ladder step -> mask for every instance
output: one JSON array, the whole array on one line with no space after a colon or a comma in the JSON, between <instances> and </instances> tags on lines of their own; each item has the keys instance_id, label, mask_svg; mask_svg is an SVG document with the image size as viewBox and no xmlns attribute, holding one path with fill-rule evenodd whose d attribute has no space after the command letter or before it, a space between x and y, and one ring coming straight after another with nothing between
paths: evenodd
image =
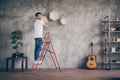
<instances>
[{"instance_id":1,"label":"ladder step","mask_svg":"<svg viewBox=\"0 0 120 80\"><path fill-rule=\"evenodd\" d=\"M43 63L37 63L35 64L34 62L34 65L41 65Z\"/></svg>"},{"instance_id":2,"label":"ladder step","mask_svg":"<svg viewBox=\"0 0 120 80\"><path fill-rule=\"evenodd\" d=\"M50 42L42 42L45 43L52 43Z\"/></svg>"},{"instance_id":3,"label":"ladder step","mask_svg":"<svg viewBox=\"0 0 120 80\"><path fill-rule=\"evenodd\" d=\"M53 51L47 50L51 53L55 53Z\"/></svg>"},{"instance_id":4,"label":"ladder step","mask_svg":"<svg viewBox=\"0 0 120 80\"><path fill-rule=\"evenodd\" d=\"M41 50L45 50L44 51L49 49L44 48Z\"/></svg>"},{"instance_id":5,"label":"ladder step","mask_svg":"<svg viewBox=\"0 0 120 80\"><path fill-rule=\"evenodd\" d=\"M42 54L40 55L39 56L39 57L43 57L45 55Z\"/></svg>"},{"instance_id":6,"label":"ladder step","mask_svg":"<svg viewBox=\"0 0 120 80\"><path fill-rule=\"evenodd\" d=\"M43 49L41 50L46 50L52 53L55 53L52 51L47 49Z\"/></svg>"},{"instance_id":7,"label":"ladder step","mask_svg":"<svg viewBox=\"0 0 120 80\"><path fill-rule=\"evenodd\" d=\"M42 50L46 50L52 53L54 53L54 52L47 49L40 49Z\"/></svg>"}]
</instances>

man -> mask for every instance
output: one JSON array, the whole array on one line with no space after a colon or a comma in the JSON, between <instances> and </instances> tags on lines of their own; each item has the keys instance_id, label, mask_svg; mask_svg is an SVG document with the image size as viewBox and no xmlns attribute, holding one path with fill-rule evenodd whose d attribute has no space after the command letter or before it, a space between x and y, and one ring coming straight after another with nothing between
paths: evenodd
<instances>
[{"instance_id":1,"label":"man","mask_svg":"<svg viewBox=\"0 0 120 80\"><path fill-rule=\"evenodd\" d=\"M43 19L42 13L40 12L38 12L35 14L36 20L34 23L35 34L34 39L35 37L35 46L34 57L35 63L34 61L35 64L40 63L41 63L41 61L37 61L40 54L41 49L42 45L42 39L43 31L43 27L47 27L47 23L43 22L42 17Z\"/></svg>"}]
</instances>

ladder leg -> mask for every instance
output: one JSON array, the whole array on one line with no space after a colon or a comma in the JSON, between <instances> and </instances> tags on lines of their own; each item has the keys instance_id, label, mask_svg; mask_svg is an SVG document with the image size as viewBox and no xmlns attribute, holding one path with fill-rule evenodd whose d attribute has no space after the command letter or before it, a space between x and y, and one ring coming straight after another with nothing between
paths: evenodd
<instances>
[{"instance_id":1,"label":"ladder leg","mask_svg":"<svg viewBox=\"0 0 120 80\"><path fill-rule=\"evenodd\" d=\"M60 65L57 58L56 54L52 45L52 42L51 45L52 51L55 53L53 53L57 62L59 70L61 71Z\"/></svg>"},{"instance_id":2,"label":"ladder leg","mask_svg":"<svg viewBox=\"0 0 120 80\"><path fill-rule=\"evenodd\" d=\"M51 52L50 53L51 57L53 61L55 67L57 70L57 67L55 61Z\"/></svg>"}]
</instances>

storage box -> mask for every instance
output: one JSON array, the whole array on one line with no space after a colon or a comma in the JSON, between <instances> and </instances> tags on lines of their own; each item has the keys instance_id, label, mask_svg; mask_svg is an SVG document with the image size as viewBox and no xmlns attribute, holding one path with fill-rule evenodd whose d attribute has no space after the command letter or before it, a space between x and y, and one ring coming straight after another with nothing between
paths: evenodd
<instances>
[{"instance_id":1,"label":"storage box","mask_svg":"<svg viewBox=\"0 0 120 80\"><path fill-rule=\"evenodd\" d=\"M120 38L117 38L117 42L120 42Z\"/></svg>"},{"instance_id":2,"label":"storage box","mask_svg":"<svg viewBox=\"0 0 120 80\"><path fill-rule=\"evenodd\" d=\"M112 47L111 50L111 52L116 52L116 48L114 47Z\"/></svg>"}]
</instances>

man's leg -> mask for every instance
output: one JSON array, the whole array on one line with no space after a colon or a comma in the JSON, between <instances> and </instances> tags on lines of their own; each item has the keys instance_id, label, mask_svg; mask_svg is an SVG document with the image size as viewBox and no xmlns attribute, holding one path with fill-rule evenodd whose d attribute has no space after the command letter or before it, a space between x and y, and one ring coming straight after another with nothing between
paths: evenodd
<instances>
[{"instance_id":1,"label":"man's leg","mask_svg":"<svg viewBox=\"0 0 120 80\"><path fill-rule=\"evenodd\" d=\"M42 38L35 38L35 47L34 58L35 62L37 60L40 54L41 49L42 45Z\"/></svg>"}]
</instances>

